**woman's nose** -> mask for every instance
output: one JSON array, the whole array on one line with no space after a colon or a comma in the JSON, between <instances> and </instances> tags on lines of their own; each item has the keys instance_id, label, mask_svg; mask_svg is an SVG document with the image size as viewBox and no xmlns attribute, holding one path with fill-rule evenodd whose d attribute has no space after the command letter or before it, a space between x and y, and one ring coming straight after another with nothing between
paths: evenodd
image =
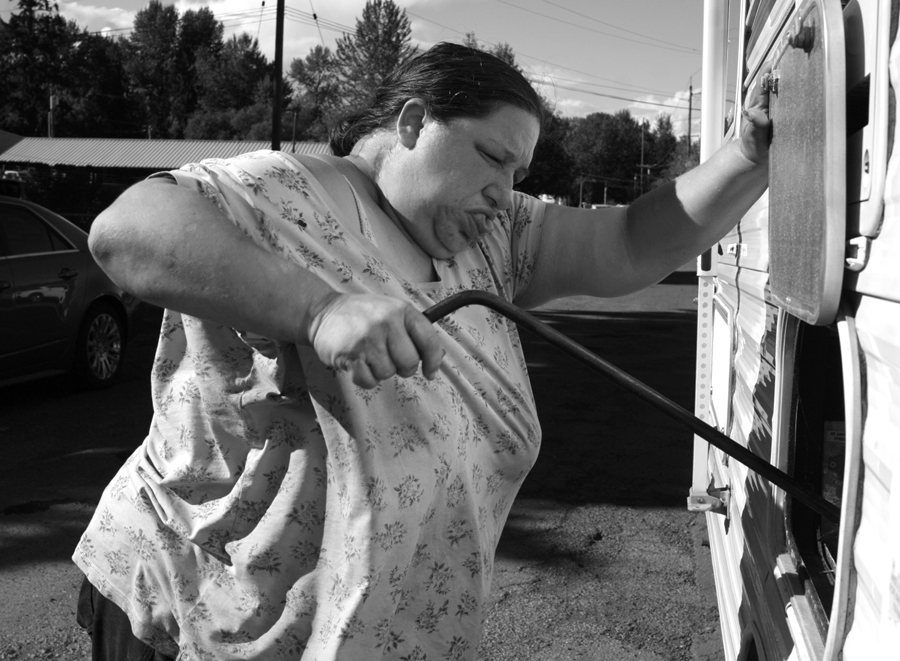
<instances>
[{"instance_id":1,"label":"woman's nose","mask_svg":"<svg viewBox=\"0 0 900 661\"><path fill-rule=\"evenodd\" d=\"M489 199L495 211L507 211L512 205L512 183L492 182L484 191L485 196Z\"/></svg>"}]
</instances>

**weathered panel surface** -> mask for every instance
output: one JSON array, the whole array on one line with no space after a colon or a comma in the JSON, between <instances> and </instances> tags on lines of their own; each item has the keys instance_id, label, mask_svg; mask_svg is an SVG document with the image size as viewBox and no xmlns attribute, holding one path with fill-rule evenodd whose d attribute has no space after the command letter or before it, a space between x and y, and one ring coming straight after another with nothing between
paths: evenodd
<instances>
[{"instance_id":1,"label":"weathered panel surface","mask_svg":"<svg viewBox=\"0 0 900 661\"><path fill-rule=\"evenodd\" d=\"M843 272L843 252L846 218L845 56L840 4L833 0L806 0L791 18L776 45L771 60L773 68L770 99L770 112L774 129L770 155L769 226L769 253L772 295L779 305L807 323L826 324L833 321L837 309Z\"/></svg>"}]
</instances>

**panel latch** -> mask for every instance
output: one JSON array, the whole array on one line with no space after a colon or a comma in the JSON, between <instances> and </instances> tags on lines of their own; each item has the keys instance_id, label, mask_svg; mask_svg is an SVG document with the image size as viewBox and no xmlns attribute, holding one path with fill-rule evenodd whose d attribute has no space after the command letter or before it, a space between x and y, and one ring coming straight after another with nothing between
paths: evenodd
<instances>
[{"instance_id":1,"label":"panel latch","mask_svg":"<svg viewBox=\"0 0 900 661\"><path fill-rule=\"evenodd\" d=\"M688 511L697 512L709 512L720 514L727 515L730 496L730 488L726 486L719 488L710 487L705 491L694 490L692 489L687 500L687 507Z\"/></svg>"},{"instance_id":2,"label":"panel latch","mask_svg":"<svg viewBox=\"0 0 900 661\"><path fill-rule=\"evenodd\" d=\"M870 237L860 236L848 240L847 255L845 259L845 267L851 271L858 272L865 268L869 254L869 248L871 241Z\"/></svg>"},{"instance_id":3,"label":"panel latch","mask_svg":"<svg viewBox=\"0 0 900 661\"><path fill-rule=\"evenodd\" d=\"M763 90L771 93L777 95L780 77L780 71L776 70L762 74L759 81L760 86Z\"/></svg>"}]
</instances>

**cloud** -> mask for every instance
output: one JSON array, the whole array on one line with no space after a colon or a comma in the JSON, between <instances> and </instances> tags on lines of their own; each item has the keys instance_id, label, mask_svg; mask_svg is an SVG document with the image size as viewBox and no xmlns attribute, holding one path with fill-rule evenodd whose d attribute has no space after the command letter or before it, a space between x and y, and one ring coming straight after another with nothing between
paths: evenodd
<instances>
[{"instance_id":1,"label":"cloud","mask_svg":"<svg viewBox=\"0 0 900 661\"><path fill-rule=\"evenodd\" d=\"M59 12L65 18L73 21L80 27L93 31L113 30L130 27L134 21L136 11L126 9L118 7L103 7L75 2L62 2L59 6Z\"/></svg>"}]
</instances>

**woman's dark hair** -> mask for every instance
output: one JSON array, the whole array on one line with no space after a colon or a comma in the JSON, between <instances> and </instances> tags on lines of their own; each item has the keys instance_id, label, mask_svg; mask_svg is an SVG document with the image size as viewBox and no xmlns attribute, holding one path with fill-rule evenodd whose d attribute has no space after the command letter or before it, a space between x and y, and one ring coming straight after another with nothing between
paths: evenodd
<instances>
[{"instance_id":1,"label":"woman's dark hair","mask_svg":"<svg viewBox=\"0 0 900 661\"><path fill-rule=\"evenodd\" d=\"M442 42L403 64L386 77L376 91L372 105L345 117L331 132L330 145L335 155L345 156L350 154L355 144L363 137L379 129L388 127L396 119L405 103L412 98L422 99L431 115L440 123L463 117L484 118L503 104L510 104L532 114L540 121L542 117L542 106L540 97L521 72L505 61L489 53L457 44Z\"/></svg>"}]
</instances>

